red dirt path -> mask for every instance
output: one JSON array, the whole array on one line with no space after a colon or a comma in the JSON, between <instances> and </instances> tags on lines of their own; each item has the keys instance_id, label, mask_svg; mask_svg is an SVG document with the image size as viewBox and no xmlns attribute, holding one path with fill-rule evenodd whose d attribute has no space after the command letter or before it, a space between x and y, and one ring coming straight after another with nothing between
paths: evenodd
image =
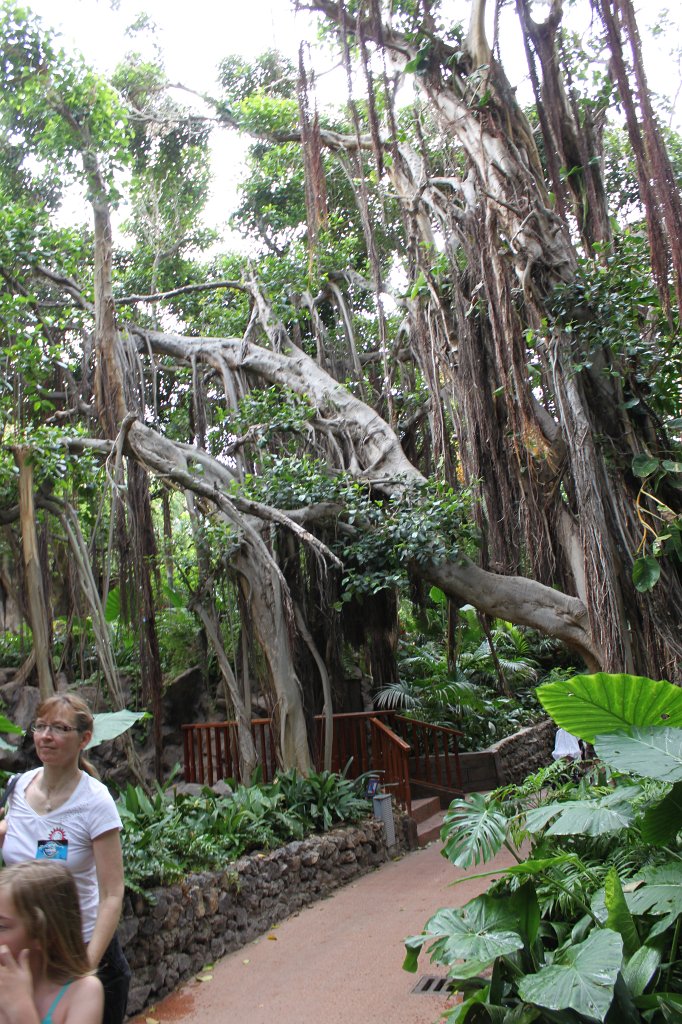
<instances>
[{"instance_id":1,"label":"red dirt path","mask_svg":"<svg viewBox=\"0 0 682 1024\"><path fill-rule=\"evenodd\" d=\"M422 975L445 974L422 957L416 976L402 970L405 937L420 932L428 917L441 907L461 905L487 888L490 878L467 880L451 888L452 881L474 873L456 869L440 855L441 843L437 842L385 865L277 925L259 939L220 960L211 969L201 972L208 980L191 980L165 999L136 1017L128 1024L144 1024L150 1020L162 1024L346 1024L434 1024L454 999L443 995L412 993L413 988ZM487 868L507 866L512 860L505 850Z\"/></svg>"}]
</instances>

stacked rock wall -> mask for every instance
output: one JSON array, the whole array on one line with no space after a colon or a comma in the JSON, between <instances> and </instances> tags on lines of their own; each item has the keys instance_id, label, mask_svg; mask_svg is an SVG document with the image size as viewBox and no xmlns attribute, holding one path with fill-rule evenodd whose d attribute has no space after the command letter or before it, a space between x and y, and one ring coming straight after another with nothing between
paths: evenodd
<instances>
[{"instance_id":1,"label":"stacked rock wall","mask_svg":"<svg viewBox=\"0 0 682 1024\"><path fill-rule=\"evenodd\" d=\"M556 726L550 719L535 724L499 741L488 749L494 756L497 769L498 784L521 783L528 775L542 767L552 763L552 756Z\"/></svg>"},{"instance_id":2,"label":"stacked rock wall","mask_svg":"<svg viewBox=\"0 0 682 1024\"><path fill-rule=\"evenodd\" d=\"M127 893L119 935L133 972L127 1013L131 1014L160 999L214 960L245 945L285 918L386 861L391 856L406 849L407 835L404 819L396 822L397 846L387 848L383 822L370 819L356 827L342 829L290 843L271 852L244 856L221 872L194 874L174 886L153 889L146 896Z\"/></svg>"}]
</instances>

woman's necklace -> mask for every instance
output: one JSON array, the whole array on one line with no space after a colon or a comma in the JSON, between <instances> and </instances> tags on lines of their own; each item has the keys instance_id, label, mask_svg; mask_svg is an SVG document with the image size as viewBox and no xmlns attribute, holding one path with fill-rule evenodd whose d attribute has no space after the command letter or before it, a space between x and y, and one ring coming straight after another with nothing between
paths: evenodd
<instances>
[{"instance_id":1,"label":"woman's necklace","mask_svg":"<svg viewBox=\"0 0 682 1024\"><path fill-rule=\"evenodd\" d=\"M56 795L66 791L74 780L74 777L67 779L66 784L62 781L51 787L46 780L44 770L43 773L42 782L45 795L44 798L44 804L46 811L50 812L54 809L55 803L61 803L55 799Z\"/></svg>"}]
</instances>

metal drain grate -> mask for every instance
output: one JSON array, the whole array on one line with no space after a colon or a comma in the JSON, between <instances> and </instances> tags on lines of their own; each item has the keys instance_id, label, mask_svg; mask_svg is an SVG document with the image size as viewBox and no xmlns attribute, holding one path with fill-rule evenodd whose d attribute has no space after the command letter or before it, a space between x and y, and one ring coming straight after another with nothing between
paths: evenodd
<instances>
[{"instance_id":1,"label":"metal drain grate","mask_svg":"<svg viewBox=\"0 0 682 1024\"><path fill-rule=\"evenodd\" d=\"M432 975L426 975L421 978L413 988L411 992L415 994L423 994L446 995L452 991L452 984L447 977Z\"/></svg>"}]
</instances>

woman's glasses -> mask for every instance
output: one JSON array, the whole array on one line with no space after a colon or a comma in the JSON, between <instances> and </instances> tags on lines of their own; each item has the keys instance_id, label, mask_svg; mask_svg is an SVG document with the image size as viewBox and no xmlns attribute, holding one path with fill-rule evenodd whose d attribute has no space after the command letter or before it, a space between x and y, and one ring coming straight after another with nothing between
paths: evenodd
<instances>
[{"instance_id":1,"label":"woman's glasses","mask_svg":"<svg viewBox=\"0 0 682 1024\"><path fill-rule=\"evenodd\" d=\"M30 729L31 733L36 734L45 734L50 732L55 736L65 735L71 732L79 731L78 727L71 726L59 723L50 723L36 722L31 724Z\"/></svg>"}]
</instances>

